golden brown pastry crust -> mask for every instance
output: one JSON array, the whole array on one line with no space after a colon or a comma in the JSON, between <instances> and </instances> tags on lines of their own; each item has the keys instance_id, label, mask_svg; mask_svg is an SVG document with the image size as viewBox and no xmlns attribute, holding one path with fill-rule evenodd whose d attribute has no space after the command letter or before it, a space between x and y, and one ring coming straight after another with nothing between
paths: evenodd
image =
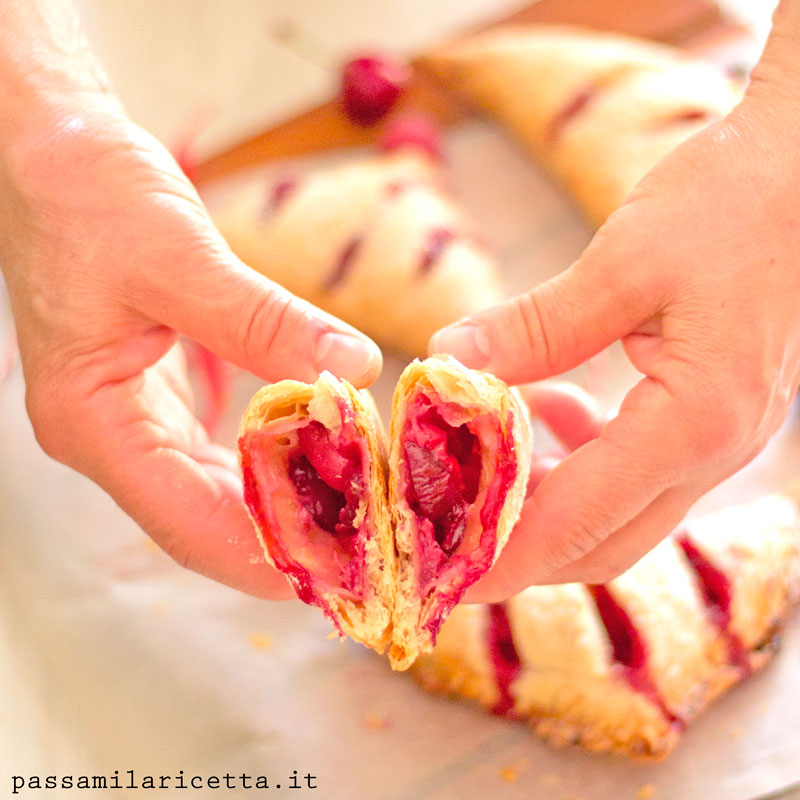
<instances>
[{"instance_id":1,"label":"golden brown pastry crust","mask_svg":"<svg viewBox=\"0 0 800 800\"><path fill-rule=\"evenodd\" d=\"M494 29L432 52L423 62L428 69L513 130L540 160L566 185L591 220L598 225L626 200L634 186L660 159L689 136L728 113L741 97L741 85L717 68L689 57L678 49L640 39L566 26L536 25Z\"/></svg>"},{"instance_id":2,"label":"golden brown pastry crust","mask_svg":"<svg viewBox=\"0 0 800 800\"><path fill-rule=\"evenodd\" d=\"M800 597L800 515L796 498L776 495L724 510L688 524L623 575L608 584L605 591L612 600L604 619L592 589L579 584L531 587L501 606L511 629L518 667L506 689L511 705L502 712L529 721L535 731L555 744L578 744L590 750L611 751L639 759L661 759L676 745L682 727L723 691L766 663L775 651L774 635ZM460 606L447 619L432 654L419 657L412 672L428 689L469 697L494 710L503 691L502 673L493 665L490 606ZM679 542L688 539L704 555L693 564ZM614 614L626 617L636 635L626 640L626 627ZM729 590L730 615L719 614L727 602Z\"/></svg>"},{"instance_id":3,"label":"golden brown pastry crust","mask_svg":"<svg viewBox=\"0 0 800 800\"><path fill-rule=\"evenodd\" d=\"M280 203L270 206L264 187L252 187L227 206L212 212L216 223L235 253L246 263L289 290L349 322L382 343L413 356L424 355L430 335L443 326L503 300L503 292L495 264L472 234L471 226L442 189L439 166L420 152L404 149L388 155L375 156L305 176L287 189Z\"/></svg>"}]
</instances>

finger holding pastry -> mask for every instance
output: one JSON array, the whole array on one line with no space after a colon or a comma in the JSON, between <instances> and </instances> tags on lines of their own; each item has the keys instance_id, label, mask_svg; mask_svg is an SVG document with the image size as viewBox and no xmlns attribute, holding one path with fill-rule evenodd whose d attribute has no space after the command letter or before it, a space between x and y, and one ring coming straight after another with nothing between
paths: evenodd
<instances>
[{"instance_id":1,"label":"finger holding pastry","mask_svg":"<svg viewBox=\"0 0 800 800\"><path fill-rule=\"evenodd\" d=\"M642 379L627 394L617 415L547 475L526 502L514 539L528 543L517 548L516 582L504 586L505 596L539 581L604 583L627 569L673 529L700 496L745 465L761 450L785 418L800 381L800 279L796 255L800 246L796 183L798 118L796 101L784 94L786 83L797 76L780 75L769 65L792 58L776 30L742 104L723 120L699 132L661 161L638 185L624 206L611 215L579 259L564 272L521 296L436 333L430 349L451 353L468 366L488 370L512 384L546 378L573 368L618 339Z\"/></svg>"}]
</instances>

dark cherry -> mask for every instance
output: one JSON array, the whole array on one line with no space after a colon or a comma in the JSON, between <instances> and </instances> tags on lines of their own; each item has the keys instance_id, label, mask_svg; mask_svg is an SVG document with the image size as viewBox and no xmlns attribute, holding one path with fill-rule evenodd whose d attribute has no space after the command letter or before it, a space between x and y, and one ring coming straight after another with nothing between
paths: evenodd
<instances>
[{"instance_id":1,"label":"dark cherry","mask_svg":"<svg viewBox=\"0 0 800 800\"><path fill-rule=\"evenodd\" d=\"M305 456L299 453L290 458L289 465L289 476L295 487L300 502L318 526L329 533L335 533L340 520L340 512L346 503L343 493L337 491L326 484Z\"/></svg>"},{"instance_id":2,"label":"dark cherry","mask_svg":"<svg viewBox=\"0 0 800 800\"><path fill-rule=\"evenodd\" d=\"M397 101L410 77L408 65L382 54L365 54L350 61L344 66L342 74L341 101L347 116L358 125L367 126L373 125L385 116Z\"/></svg>"},{"instance_id":3,"label":"dark cherry","mask_svg":"<svg viewBox=\"0 0 800 800\"><path fill-rule=\"evenodd\" d=\"M407 493L407 500L415 512L432 523L436 540L445 554L450 555L457 549L465 532L467 506L474 501L477 495L481 466L479 441L466 425L450 426L434 407L429 407L414 419L413 432L406 442L404 448L410 483Z\"/></svg>"}]
</instances>

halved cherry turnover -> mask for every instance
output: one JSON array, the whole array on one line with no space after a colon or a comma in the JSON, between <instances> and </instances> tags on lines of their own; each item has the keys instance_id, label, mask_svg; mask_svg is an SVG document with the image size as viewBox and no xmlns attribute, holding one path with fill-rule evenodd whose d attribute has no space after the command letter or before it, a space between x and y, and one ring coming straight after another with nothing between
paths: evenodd
<instances>
[{"instance_id":1,"label":"halved cherry turnover","mask_svg":"<svg viewBox=\"0 0 800 800\"><path fill-rule=\"evenodd\" d=\"M431 359L411 364L398 384L393 411L390 468L390 500L396 519L396 537L400 575L391 656L395 664L411 663L421 649L432 647L441 624L467 588L488 571L510 533L509 519L518 516L529 468L530 448L527 421L513 393L490 376L468 372L452 359Z\"/></svg>"},{"instance_id":2,"label":"halved cherry turnover","mask_svg":"<svg viewBox=\"0 0 800 800\"><path fill-rule=\"evenodd\" d=\"M390 508L384 471L385 434L368 395L324 372L314 385L286 381L263 388L253 399L243 419L238 442L246 503L269 561L289 578L300 599L321 608L341 632L381 652L391 642L390 657L394 668L406 669L419 652L430 651L441 624L467 588L489 569L504 544L520 511L529 466L530 436L526 418L513 392L495 378L466 369L449 357L411 363L401 378L395 395L392 430Z\"/></svg>"},{"instance_id":3,"label":"halved cherry turnover","mask_svg":"<svg viewBox=\"0 0 800 800\"><path fill-rule=\"evenodd\" d=\"M314 386L290 381L266 387L254 398L244 418L239 441L245 500L270 561L289 578L301 601L321 607L342 635L355 635L377 650L386 648L391 605L386 558L393 555L387 524L386 493L381 454L380 428L373 407L350 386L324 373Z\"/></svg>"}]
</instances>

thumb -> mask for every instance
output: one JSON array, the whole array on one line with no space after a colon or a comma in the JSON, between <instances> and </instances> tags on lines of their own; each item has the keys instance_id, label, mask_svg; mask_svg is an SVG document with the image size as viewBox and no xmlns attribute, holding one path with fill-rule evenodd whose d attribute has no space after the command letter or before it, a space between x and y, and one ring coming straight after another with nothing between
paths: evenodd
<instances>
[{"instance_id":1,"label":"thumb","mask_svg":"<svg viewBox=\"0 0 800 800\"><path fill-rule=\"evenodd\" d=\"M360 387L371 384L381 371L382 354L373 341L348 325L292 294L239 261L222 241L165 270L151 271L146 300L139 304L139 309L157 321L194 339L223 358L269 381L287 378L312 382L324 369Z\"/></svg>"},{"instance_id":2,"label":"thumb","mask_svg":"<svg viewBox=\"0 0 800 800\"><path fill-rule=\"evenodd\" d=\"M629 264L609 265L604 246L602 255L589 249L582 257L564 272L524 294L451 325L435 333L429 344L430 352L450 353L467 366L488 371L513 384L538 380L562 373L576 366L639 326L655 313L658 300L640 285Z\"/></svg>"}]
</instances>

